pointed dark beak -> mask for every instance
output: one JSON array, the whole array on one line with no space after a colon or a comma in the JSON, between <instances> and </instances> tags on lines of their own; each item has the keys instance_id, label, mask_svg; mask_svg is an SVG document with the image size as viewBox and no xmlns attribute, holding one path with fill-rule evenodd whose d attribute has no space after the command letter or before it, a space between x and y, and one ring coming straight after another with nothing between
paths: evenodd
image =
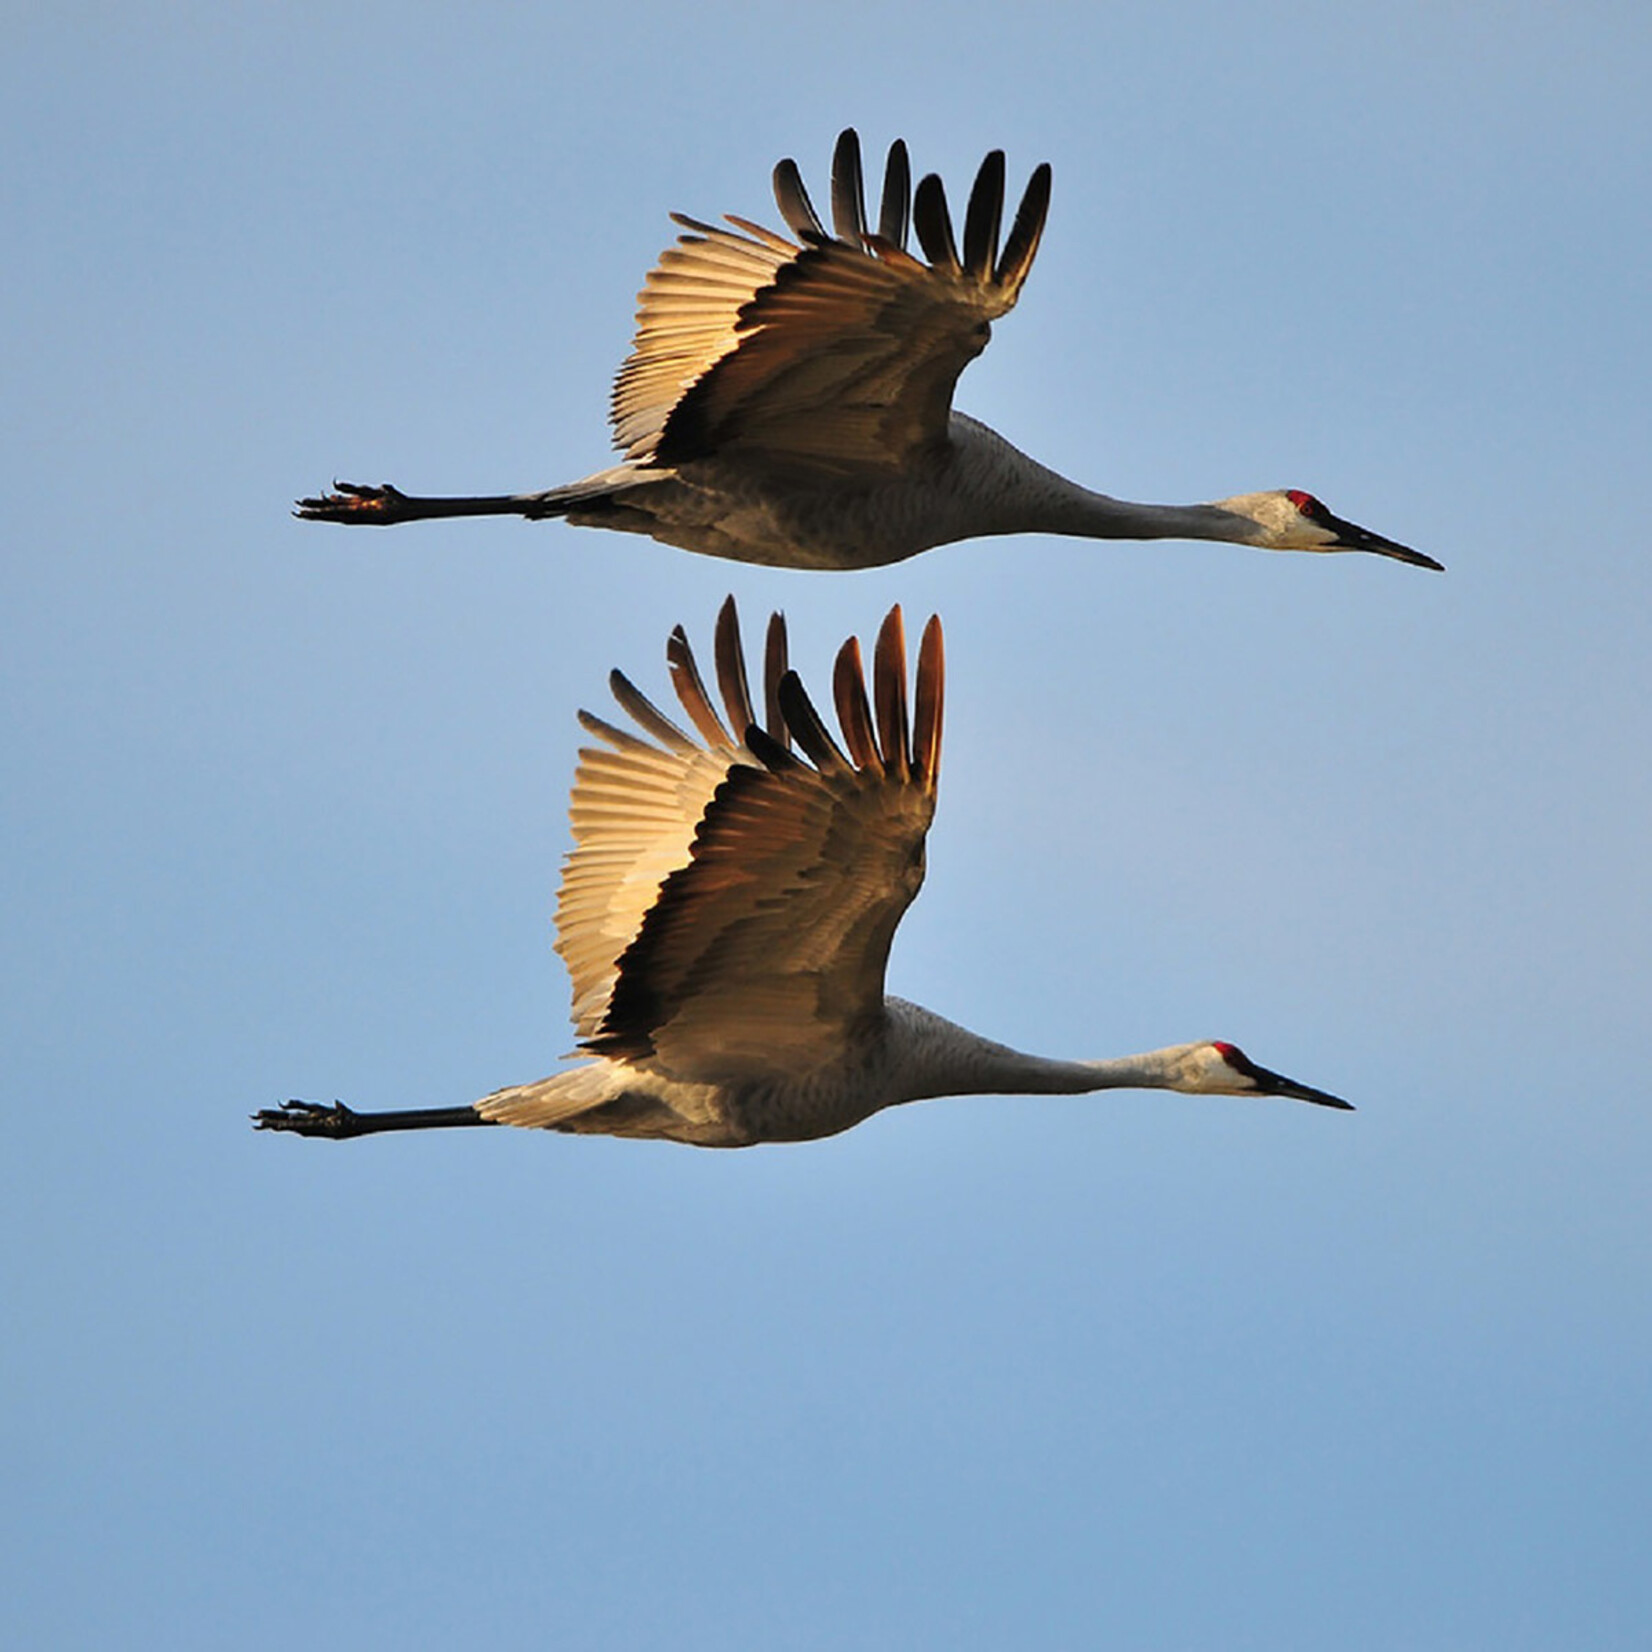
<instances>
[{"instance_id":1,"label":"pointed dark beak","mask_svg":"<svg viewBox=\"0 0 1652 1652\"><path fill-rule=\"evenodd\" d=\"M1355 1111L1352 1104L1329 1093L1301 1084L1265 1069L1257 1068L1254 1076L1261 1082L1264 1093L1342 1110Z\"/></svg>"},{"instance_id":2,"label":"pointed dark beak","mask_svg":"<svg viewBox=\"0 0 1652 1652\"><path fill-rule=\"evenodd\" d=\"M1319 525L1332 529L1338 536L1335 549L1370 552L1413 565L1444 572L1444 565L1433 558L1326 512Z\"/></svg>"},{"instance_id":3,"label":"pointed dark beak","mask_svg":"<svg viewBox=\"0 0 1652 1652\"><path fill-rule=\"evenodd\" d=\"M1354 1111L1353 1105L1329 1093L1304 1085L1257 1064L1232 1044L1219 1044L1218 1047L1229 1066L1256 1086L1255 1093L1292 1099L1342 1110Z\"/></svg>"}]
</instances>

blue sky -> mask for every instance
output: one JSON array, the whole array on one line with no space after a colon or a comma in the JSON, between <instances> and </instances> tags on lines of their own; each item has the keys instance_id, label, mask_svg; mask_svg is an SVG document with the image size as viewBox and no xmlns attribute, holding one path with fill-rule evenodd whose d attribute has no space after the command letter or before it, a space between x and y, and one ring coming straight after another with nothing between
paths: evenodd
<instances>
[{"instance_id":1,"label":"blue sky","mask_svg":"<svg viewBox=\"0 0 1652 1652\"><path fill-rule=\"evenodd\" d=\"M1651 1613L1647 1065L1652 564L1646 522L1651 23L1626 5L937 7L882 7L58 8L1 22L5 547L0 566L3 1073L0 1627L10 1645L1344 1648L1641 1647ZM1359 1104L1352 1118L1287 1104L1146 1095L948 1101L897 1111L830 1142L733 1154L502 1131L327 1145L254 1135L245 1116L289 1094L378 1106L453 1104L550 1070L568 1043L565 981L548 936L580 704L602 710L610 665L660 690L667 631L703 636L731 588L753 623L783 605L806 674L897 600L948 625L950 728L929 884L896 941L891 987L994 1036L1055 1055L1112 1054L1208 1035ZM438 493L551 485L604 463L606 392L669 210L772 216L767 172L786 153L822 191L833 137L848 122L963 190L986 148L1056 169L1049 232L1024 296L958 399L1046 463L1118 495L1169 501L1296 485L1450 569L1206 546L987 541L852 578L744 569L562 525L451 522L368 536L292 521L289 502L340 475Z\"/></svg>"}]
</instances>

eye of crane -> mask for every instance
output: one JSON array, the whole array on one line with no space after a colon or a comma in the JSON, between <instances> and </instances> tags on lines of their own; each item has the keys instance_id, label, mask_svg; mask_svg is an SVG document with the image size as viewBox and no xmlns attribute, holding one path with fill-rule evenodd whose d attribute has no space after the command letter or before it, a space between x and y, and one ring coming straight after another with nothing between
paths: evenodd
<instances>
[{"instance_id":1,"label":"eye of crane","mask_svg":"<svg viewBox=\"0 0 1652 1652\"><path fill-rule=\"evenodd\" d=\"M1302 490L1287 490L1286 496L1302 515L1311 519L1324 514L1325 508L1316 497Z\"/></svg>"}]
</instances>

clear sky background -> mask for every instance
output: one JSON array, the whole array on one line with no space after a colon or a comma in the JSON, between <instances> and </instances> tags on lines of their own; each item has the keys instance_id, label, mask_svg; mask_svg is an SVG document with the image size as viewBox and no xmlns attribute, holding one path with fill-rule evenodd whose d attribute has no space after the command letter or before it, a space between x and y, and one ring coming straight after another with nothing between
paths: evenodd
<instances>
[{"instance_id":1,"label":"clear sky background","mask_svg":"<svg viewBox=\"0 0 1652 1652\"><path fill-rule=\"evenodd\" d=\"M0 563L4 1335L0 1355L0 1637L13 1646L1325 1649L1643 1648L1652 1629L1649 987L1652 530L1648 517L1652 21L1625 4L40 7L0 22L4 543ZM951 722L929 885L896 941L891 988L1022 1048L1102 1056L1208 1035L1359 1104L1353 1117L1285 1103L1155 1095L946 1101L889 1113L832 1142L730 1153L501 1131L325 1144L254 1134L246 1116L285 1097L446 1106L552 1070L570 1035L549 929L581 703L602 710L610 665L661 691L669 627L704 636L731 588L753 627L782 604L806 674L897 600L948 625ZM897 134L962 197L984 151L1007 148L1012 191L1049 158L1055 195L1040 263L958 400L1043 461L1117 495L1173 502L1296 485L1450 569L1199 545L984 541L862 576L767 573L559 524L448 523L370 534L292 521L289 502L339 476L440 493L543 487L606 462L605 397L669 209L773 217L768 170L791 153L822 198L833 136L852 122L876 155Z\"/></svg>"}]
</instances>

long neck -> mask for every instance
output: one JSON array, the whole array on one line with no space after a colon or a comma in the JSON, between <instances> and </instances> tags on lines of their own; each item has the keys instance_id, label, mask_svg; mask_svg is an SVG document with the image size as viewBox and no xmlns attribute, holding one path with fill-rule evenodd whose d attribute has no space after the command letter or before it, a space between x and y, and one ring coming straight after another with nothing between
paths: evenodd
<instances>
[{"instance_id":1,"label":"long neck","mask_svg":"<svg viewBox=\"0 0 1652 1652\"><path fill-rule=\"evenodd\" d=\"M921 1007L893 999L887 1001L894 1034L899 1101L972 1094L1077 1094L1117 1088L1173 1088L1187 1045L1109 1059L1064 1061L1030 1055L982 1037Z\"/></svg>"},{"instance_id":2,"label":"long neck","mask_svg":"<svg viewBox=\"0 0 1652 1652\"><path fill-rule=\"evenodd\" d=\"M1245 544L1252 542L1255 527L1246 519L1212 504L1166 505L1124 501L1093 491L1050 473L1058 488L1031 501L1024 524L1017 531L1050 533L1076 537L1141 540L1172 539L1205 540Z\"/></svg>"},{"instance_id":3,"label":"long neck","mask_svg":"<svg viewBox=\"0 0 1652 1652\"><path fill-rule=\"evenodd\" d=\"M1109 539L1150 539L1173 538L1249 543L1256 539L1256 525L1247 518L1215 504L1158 505L1121 500L1081 486L1031 459L995 432L964 415L953 414L951 432L955 447L965 451L960 473L968 475L976 509L991 526L974 526L972 533L1036 532Z\"/></svg>"}]
</instances>

